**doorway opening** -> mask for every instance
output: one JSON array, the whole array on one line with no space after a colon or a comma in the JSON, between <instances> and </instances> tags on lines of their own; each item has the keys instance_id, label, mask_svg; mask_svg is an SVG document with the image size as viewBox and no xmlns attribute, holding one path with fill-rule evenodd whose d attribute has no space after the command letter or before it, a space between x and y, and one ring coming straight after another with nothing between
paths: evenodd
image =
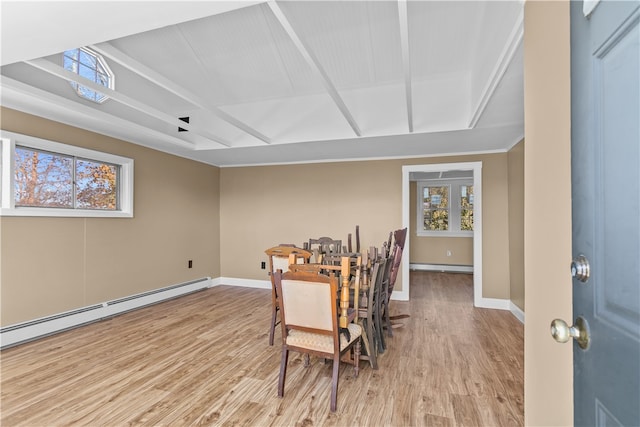
<instances>
[{"instance_id":1,"label":"doorway opening","mask_svg":"<svg viewBox=\"0 0 640 427\"><path fill-rule=\"evenodd\" d=\"M473 291L474 307L487 307L491 304L486 304L482 296L482 223L482 162L466 162L462 163L448 163L413 165L403 165L402 198L402 226L411 231L410 222L414 214L410 208L410 197L414 197L410 191L410 181L415 174L422 173L458 171L471 171L473 175L474 201L473 226ZM403 300L409 300L410 284L409 276L410 260L411 233L408 233L405 245L406 256L402 258L402 290L394 294L394 299Z\"/></svg>"}]
</instances>

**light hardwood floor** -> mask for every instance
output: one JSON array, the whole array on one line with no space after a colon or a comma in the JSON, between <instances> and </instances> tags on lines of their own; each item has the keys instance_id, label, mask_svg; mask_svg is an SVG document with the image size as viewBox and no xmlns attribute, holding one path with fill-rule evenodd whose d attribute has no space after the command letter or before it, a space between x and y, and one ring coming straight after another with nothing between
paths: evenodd
<instances>
[{"instance_id":1,"label":"light hardwood floor","mask_svg":"<svg viewBox=\"0 0 640 427\"><path fill-rule=\"evenodd\" d=\"M379 359L380 370L375 371L363 360L358 378L354 378L351 365L341 367L337 413L330 413L331 364L312 357L310 366L305 368L301 357L291 353L284 398L277 398L277 383L281 347L268 345L271 291L265 290L220 286L10 349L1 352L1 426L112 426L137 425L356 426L455 426L459 425L512 426L523 425L523 325L509 312L472 307L472 275L411 272L411 302L391 301L391 314L407 313L411 315L388 341L389 348ZM280 329L276 331L276 343L280 340Z\"/></svg>"}]
</instances>

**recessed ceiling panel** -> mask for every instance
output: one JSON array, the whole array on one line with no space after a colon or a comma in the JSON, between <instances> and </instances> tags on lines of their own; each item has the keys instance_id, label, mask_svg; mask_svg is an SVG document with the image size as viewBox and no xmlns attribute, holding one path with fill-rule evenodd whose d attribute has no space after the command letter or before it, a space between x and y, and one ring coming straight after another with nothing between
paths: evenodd
<instances>
[{"instance_id":1,"label":"recessed ceiling panel","mask_svg":"<svg viewBox=\"0 0 640 427\"><path fill-rule=\"evenodd\" d=\"M196 59L189 45L185 39L173 25L163 28L110 41L109 44L126 55L143 64L168 79L182 86L186 89L199 94L210 99L218 99L224 95L224 88L215 84L216 80L215 75L207 75L201 66L197 65Z\"/></svg>"},{"instance_id":2,"label":"recessed ceiling panel","mask_svg":"<svg viewBox=\"0 0 640 427\"><path fill-rule=\"evenodd\" d=\"M262 7L258 5L178 25L178 32L182 34L190 47L191 52L194 56L189 63L202 69L203 74L210 78L199 82L220 87L224 95L215 101L216 105L232 104L291 96L293 91L282 62L279 57L274 38Z\"/></svg>"},{"instance_id":3,"label":"recessed ceiling panel","mask_svg":"<svg viewBox=\"0 0 640 427\"><path fill-rule=\"evenodd\" d=\"M483 1L409 1L407 6L412 78L418 80L445 73L457 73L469 71L471 64L470 59L476 46L476 40L478 23Z\"/></svg>"},{"instance_id":4,"label":"recessed ceiling panel","mask_svg":"<svg viewBox=\"0 0 640 427\"><path fill-rule=\"evenodd\" d=\"M339 90L364 87L402 79L402 75L397 6L395 2L384 1L374 2L350 1L311 1L307 2L283 2L279 4L295 31L312 52L329 77L334 86Z\"/></svg>"},{"instance_id":5,"label":"recessed ceiling panel","mask_svg":"<svg viewBox=\"0 0 640 427\"><path fill-rule=\"evenodd\" d=\"M461 72L433 75L427 79L421 79L413 83L414 125L416 132L435 132L466 129L468 125L469 107L469 78L467 73Z\"/></svg>"},{"instance_id":6,"label":"recessed ceiling panel","mask_svg":"<svg viewBox=\"0 0 640 427\"><path fill-rule=\"evenodd\" d=\"M307 141L326 140L349 137L356 137L347 122L328 95L322 94L299 97L292 97L245 104L231 105L223 108L226 112L242 120L255 126L274 139L272 144L285 143L297 143Z\"/></svg>"}]
</instances>

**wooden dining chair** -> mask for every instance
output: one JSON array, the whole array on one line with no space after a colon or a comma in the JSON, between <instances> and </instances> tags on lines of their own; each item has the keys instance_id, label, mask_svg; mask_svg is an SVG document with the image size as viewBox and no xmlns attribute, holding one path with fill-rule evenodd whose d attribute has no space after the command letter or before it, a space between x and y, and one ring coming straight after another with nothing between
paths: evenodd
<instances>
[{"instance_id":1,"label":"wooden dining chair","mask_svg":"<svg viewBox=\"0 0 640 427\"><path fill-rule=\"evenodd\" d=\"M342 240L324 236L316 239L314 238L309 238L307 245L307 249L312 252L316 255L315 261L318 263L322 263L322 256L327 253L339 253L343 252L342 244Z\"/></svg>"},{"instance_id":2,"label":"wooden dining chair","mask_svg":"<svg viewBox=\"0 0 640 427\"><path fill-rule=\"evenodd\" d=\"M340 262L337 264L331 263L323 264L317 263L291 264L288 271L327 275L335 274L338 280L340 293L339 298L340 309L339 320L340 327L345 328L347 324L357 317L355 308L359 304L360 268L362 260L361 256L346 256L340 256Z\"/></svg>"},{"instance_id":3,"label":"wooden dining chair","mask_svg":"<svg viewBox=\"0 0 640 427\"><path fill-rule=\"evenodd\" d=\"M335 413L337 406L337 395L341 360L354 365L354 375L358 377L362 328L356 323L351 322L346 325L347 333L341 332L336 301L338 297L338 280L332 272L329 276L312 272L296 271L283 272L279 269L274 275L276 288L280 296L282 337L283 335L281 363L278 386L278 396L283 398L289 352L296 351L305 354L310 354L333 360L331 397L330 410Z\"/></svg>"},{"instance_id":4,"label":"wooden dining chair","mask_svg":"<svg viewBox=\"0 0 640 427\"><path fill-rule=\"evenodd\" d=\"M365 351L361 353L360 358L369 362L373 369L378 369L377 360L377 344L374 340L374 334L376 330L374 313L375 309L374 290L368 288L370 266L368 266L368 254L365 250L362 254L338 254L339 263L329 262L322 264L315 263L299 264L293 264L289 266L289 271L319 274L327 274L334 273L338 279L339 287L339 304L340 308L339 319L339 326L344 329L349 322L354 321L362 327L362 334L361 338ZM329 259L336 255L329 255Z\"/></svg>"},{"instance_id":5,"label":"wooden dining chair","mask_svg":"<svg viewBox=\"0 0 640 427\"><path fill-rule=\"evenodd\" d=\"M352 236L350 232L348 235L347 248L347 252L360 252L360 242L359 225L356 225L355 230L355 251L353 246L352 245Z\"/></svg>"},{"instance_id":6,"label":"wooden dining chair","mask_svg":"<svg viewBox=\"0 0 640 427\"><path fill-rule=\"evenodd\" d=\"M385 320L387 320L390 326L388 328L388 335L393 336L393 327L398 327L403 325L400 323L394 323L393 321L409 317L409 314L402 314L391 316L388 309L389 307L391 297L401 265L403 250L406 238L407 228L396 230L393 232L394 242L390 260L392 264L391 267L388 280L387 299L385 315Z\"/></svg>"},{"instance_id":7,"label":"wooden dining chair","mask_svg":"<svg viewBox=\"0 0 640 427\"><path fill-rule=\"evenodd\" d=\"M398 245L394 245L390 258L392 262L388 286L389 287L388 294L389 299L393 291L398 274L399 270L400 270L403 251L402 247Z\"/></svg>"},{"instance_id":8,"label":"wooden dining chair","mask_svg":"<svg viewBox=\"0 0 640 427\"><path fill-rule=\"evenodd\" d=\"M392 328L389 316L389 281L393 260L392 256L382 257L384 262L380 268L380 274L381 276L379 285L375 291L375 308L374 319L376 327L376 335L379 353L383 353L387 346L384 331L386 328L388 332Z\"/></svg>"},{"instance_id":9,"label":"wooden dining chair","mask_svg":"<svg viewBox=\"0 0 640 427\"><path fill-rule=\"evenodd\" d=\"M274 338L275 328L278 323L279 301L279 296L276 289L274 279L274 273L279 269L287 272L290 264L304 263L308 263L311 256L311 252L294 246L290 244L282 244L277 246L270 248L265 251L269 260L269 274L272 287L272 312L269 336L269 345L273 346Z\"/></svg>"},{"instance_id":10,"label":"wooden dining chair","mask_svg":"<svg viewBox=\"0 0 640 427\"><path fill-rule=\"evenodd\" d=\"M398 246L402 249L404 249L405 242L407 233L407 228L405 227L406 228L396 230L393 232L394 240L394 244Z\"/></svg>"},{"instance_id":11,"label":"wooden dining chair","mask_svg":"<svg viewBox=\"0 0 640 427\"><path fill-rule=\"evenodd\" d=\"M360 303L358 311L358 323L363 327L363 343L366 354L361 356L361 359L369 361L372 369L377 370L378 368L377 358L379 350L379 336L380 332L376 319L379 315L376 310L376 294L379 294L379 290L382 285L382 278L387 259L381 258L376 258L368 259L369 254L365 252L367 258L367 262L363 262L363 278L361 288L361 294Z\"/></svg>"}]
</instances>

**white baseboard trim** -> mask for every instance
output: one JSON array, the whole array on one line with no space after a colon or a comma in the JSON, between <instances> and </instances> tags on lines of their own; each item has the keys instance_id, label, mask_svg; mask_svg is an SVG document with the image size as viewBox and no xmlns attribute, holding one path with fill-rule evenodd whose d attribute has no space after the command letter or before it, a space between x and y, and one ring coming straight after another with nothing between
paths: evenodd
<instances>
[{"instance_id":1,"label":"white baseboard trim","mask_svg":"<svg viewBox=\"0 0 640 427\"><path fill-rule=\"evenodd\" d=\"M394 289L394 290L391 295L391 300L402 301L409 301L409 292L406 290L399 291Z\"/></svg>"},{"instance_id":2,"label":"white baseboard trim","mask_svg":"<svg viewBox=\"0 0 640 427\"><path fill-rule=\"evenodd\" d=\"M525 315L523 311L510 300L504 299L484 298L480 297L475 299L474 306L480 308L485 308L505 310L510 311L523 325L525 322Z\"/></svg>"},{"instance_id":3,"label":"white baseboard trim","mask_svg":"<svg viewBox=\"0 0 640 427\"><path fill-rule=\"evenodd\" d=\"M510 305L511 301L507 299L484 298L480 296L474 298L474 306L480 308L485 308L505 310L510 310Z\"/></svg>"},{"instance_id":4,"label":"white baseboard trim","mask_svg":"<svg viewBox=\"0 0 640 427\"><path fill-rule=\"evenodd\" d=\"M211 280L211 286L209 287L214 287L222 284L221 279L222 278L218 277Z\"/></svg>"},{"instance_id":5,"label":"white baseboard trim","mask_svg":"<svg viewBox=\"0 0 640 427\"><path fill-rule=\"evenodd\" d=\"M271 284L270 280L265 280L247 279L237 278L221 277L214 280L220 285L236 286L245 287L264 289L271 289Z\"/></svg>"},{"instance_id":6,"label":"white baseboard trim","mask_svg":"<svg viewBox=\"0 0 640 427\"><path fill-rule=\"evenodd\" d=\"M525 313L516 305L512 302L510 300L510 310L513 315L523 324L525 324Z\"/></svg>"},{"instance_id":7,"label":"white baseboard trim","mask_svg":"<svg viewBox=\"0 0 640 427\"><path fill-rule=\"evenodd\" d=\"M450 272L454 272L473 273L473 265L456 265L434 264L415 263L410 265L410 270L429 271Z\"/></svg>"},{"instance_id":8,"label":"white baseboard trim","mask_svg":"<svg viewBox=\"0 0 640 427\"><path fill-rule=\"evenodd\" d=\"M137 294L45 317L0 328L0 348L5 348L61 332L140 308L208 288L212 286L212 281L210 277L199 279Z\"/></svg>"}]
</instances>

